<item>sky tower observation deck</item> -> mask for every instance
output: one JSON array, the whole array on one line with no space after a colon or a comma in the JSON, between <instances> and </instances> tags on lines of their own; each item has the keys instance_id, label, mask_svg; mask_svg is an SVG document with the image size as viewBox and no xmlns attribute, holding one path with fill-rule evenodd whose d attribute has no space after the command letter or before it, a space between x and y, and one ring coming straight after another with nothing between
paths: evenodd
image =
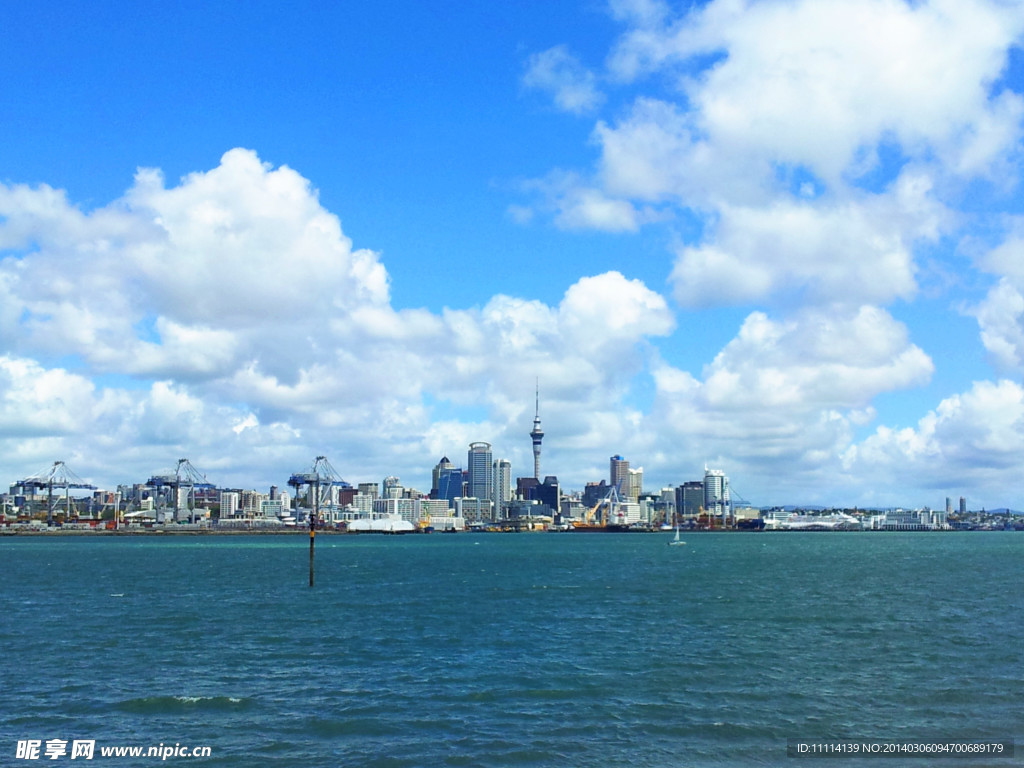
<instances>
[{"instance_id":1,"label":"sky tower observation deck","mask_svg":"<svg viewBox=\"0 0 1024 768\"><path fill-rule=\"evenodd\" d=\"M534 478L539 480L540 474L540 461L541 445L544 434L539 416L539 383L536 392L536 397L535 416L530 434L532 441L534 460Z\"/></svg>"}]
</instances>

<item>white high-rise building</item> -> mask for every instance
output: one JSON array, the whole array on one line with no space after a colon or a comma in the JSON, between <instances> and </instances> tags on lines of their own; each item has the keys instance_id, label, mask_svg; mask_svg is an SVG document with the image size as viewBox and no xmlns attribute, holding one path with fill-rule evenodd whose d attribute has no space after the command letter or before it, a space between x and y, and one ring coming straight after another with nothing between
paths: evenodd
<instances>
[{"instance_id":1,"label":"white high-rise building","mask_svg":"<svg viewBox=\"0 0 1024 768\"><path fill-rule=\"evenodd\" d=\"M236 516L239 508L239 494L235 492L220 491L220 519L228 519Z\"/></svg>"},{"instance_id":2,"label":"white high-rise building","mask_svg":"<svg viewBox=\"0 0 1024 768\"><path fill-rule=\"evenodd\" d=\"M498 459L493 462L492 497L494 514L499 517L503 517L503 510L505 506L512 498L511 483L511 463L506 459Z\"/></svg>"},{"instance_id":3,"label":"white high-rise building","mask_svg":"<svg viewBox=\"0 0 1024 768\"><path fill-rule=\"evenodd\" d=\"M730 500L729 481L724 472L720 470L709 469L705 466L704 489L704 508L706 513L714 517L719 517L724 522L730 511Z\"/></svg>"},{"instance_id":4,"label":"white high-rise building","mask_svg":"<svg viewBox=\"0 0 1024 768\"><path fill-rule=\"evenodd\" d=\"M628 468L626 472L625 481L621 493L624 498L634 501L637 501L643 492L643 467L638 468Z\"/></svg>"}]
</instances>

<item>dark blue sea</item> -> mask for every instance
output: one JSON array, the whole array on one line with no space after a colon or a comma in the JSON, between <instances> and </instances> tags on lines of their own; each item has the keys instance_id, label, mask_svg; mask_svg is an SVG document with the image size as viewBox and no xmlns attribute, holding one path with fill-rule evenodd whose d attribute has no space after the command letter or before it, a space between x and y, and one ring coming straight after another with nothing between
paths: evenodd
<instances>
[{"instance_id":1,"label":"dark blue sea","mask_svg":"<svg viewBox=\"0 0 1024 768\"><path fill-rule=\"evenodd\" d=\"M671 534L536 534L317 536L315 586L310 589L307 536L50 536L0 537L0 765L76 764L331 767L537 766L547 768L657 768L723 766L1024 765L1024 535L1011 533L690 533L685 547L667 547ZM787 758L787 743L838 740L1014 740L1019 746L1014 759ZM17 759L17 741L95 739L94 759ZM99 745L210 746L206 758L102 758Z\"/></svg>"}]
</instances>

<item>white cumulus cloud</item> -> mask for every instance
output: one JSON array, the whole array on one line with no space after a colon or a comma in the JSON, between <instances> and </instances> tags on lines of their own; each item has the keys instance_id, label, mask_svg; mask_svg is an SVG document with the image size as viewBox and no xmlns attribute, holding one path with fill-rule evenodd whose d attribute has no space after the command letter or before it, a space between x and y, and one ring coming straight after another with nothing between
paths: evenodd
<instances>
[{"instance_id":1,"label":"white cumulus cloud","mask_svg":"<svg viewBox=\"0 0 1024 768\"><path fill-rule=\"evenodd\" d=\"M523 82L526 87L545 91L550 93L556 104L562 110L578 114L590 112L597 108L603 101L603 96L598 88L595 75L584 67L578 59L563 44L539 53L532 54L527 61L527 69L523 77Z\"/></svg>"},{"instance_id":2,"label":"white cumulus cloud","mask_svg":"<svg viewBox=\"0 0 1024 768\"><path fill-rule=\"evenodd\" d=\"M969 391L946 398L936 408L925 415L916 426L899 429L882 427L862 443L852 446L843 456L847 469L856 475L873 477L880 488L889 483L899 483L911 475L918 484L951 494L958 488L982 489L988 497L1000 499L1005 504L1015 503L1024 489L1019 470L1019 458L1024 448L1024 389L1014 381L975 382Z\"/></svg>"}]
</instances>

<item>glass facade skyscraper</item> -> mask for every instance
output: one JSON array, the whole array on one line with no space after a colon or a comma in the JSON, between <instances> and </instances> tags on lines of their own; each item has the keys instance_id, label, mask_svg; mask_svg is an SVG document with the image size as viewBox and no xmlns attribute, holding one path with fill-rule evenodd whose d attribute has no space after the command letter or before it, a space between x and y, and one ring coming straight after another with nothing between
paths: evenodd
<instances>
[{"instance_id":1,"label":"glass facade skyscraper","mask_svg":"<svg viewBox=\"0 0 1024 768\"><path fill-rule=\"evenodd\" d=\"M435 498L440 499L447 500L449 508L455 508L455 499L463 496L463 470L459 468L449 466L440 470L437 489L435 493Z\"/></svg>"},{"instance_id":2,"label":"glass facade skyscraper","mask_svg":"<svg viewBox=\"0 0 1024 768\"><path fill-rule=\"evenodd\" d=\"M432 479L431 494L437 497L437 493L439 488L439 482L442 471L454 468L454 464L445 455L432 470Z\"/></svg>"},{"instance_id":3,"label":"glass facade skyscraper","mask_svg":"<svg viewBox=\"0 0 1024 768\"><path fill-rule=\"evenodd\" d=\"M492 457L491 444L486 442L479 441L470 444L467 460L468 479L468 496L490 501L493 495Z\"/></svg>"}]
</instances>

